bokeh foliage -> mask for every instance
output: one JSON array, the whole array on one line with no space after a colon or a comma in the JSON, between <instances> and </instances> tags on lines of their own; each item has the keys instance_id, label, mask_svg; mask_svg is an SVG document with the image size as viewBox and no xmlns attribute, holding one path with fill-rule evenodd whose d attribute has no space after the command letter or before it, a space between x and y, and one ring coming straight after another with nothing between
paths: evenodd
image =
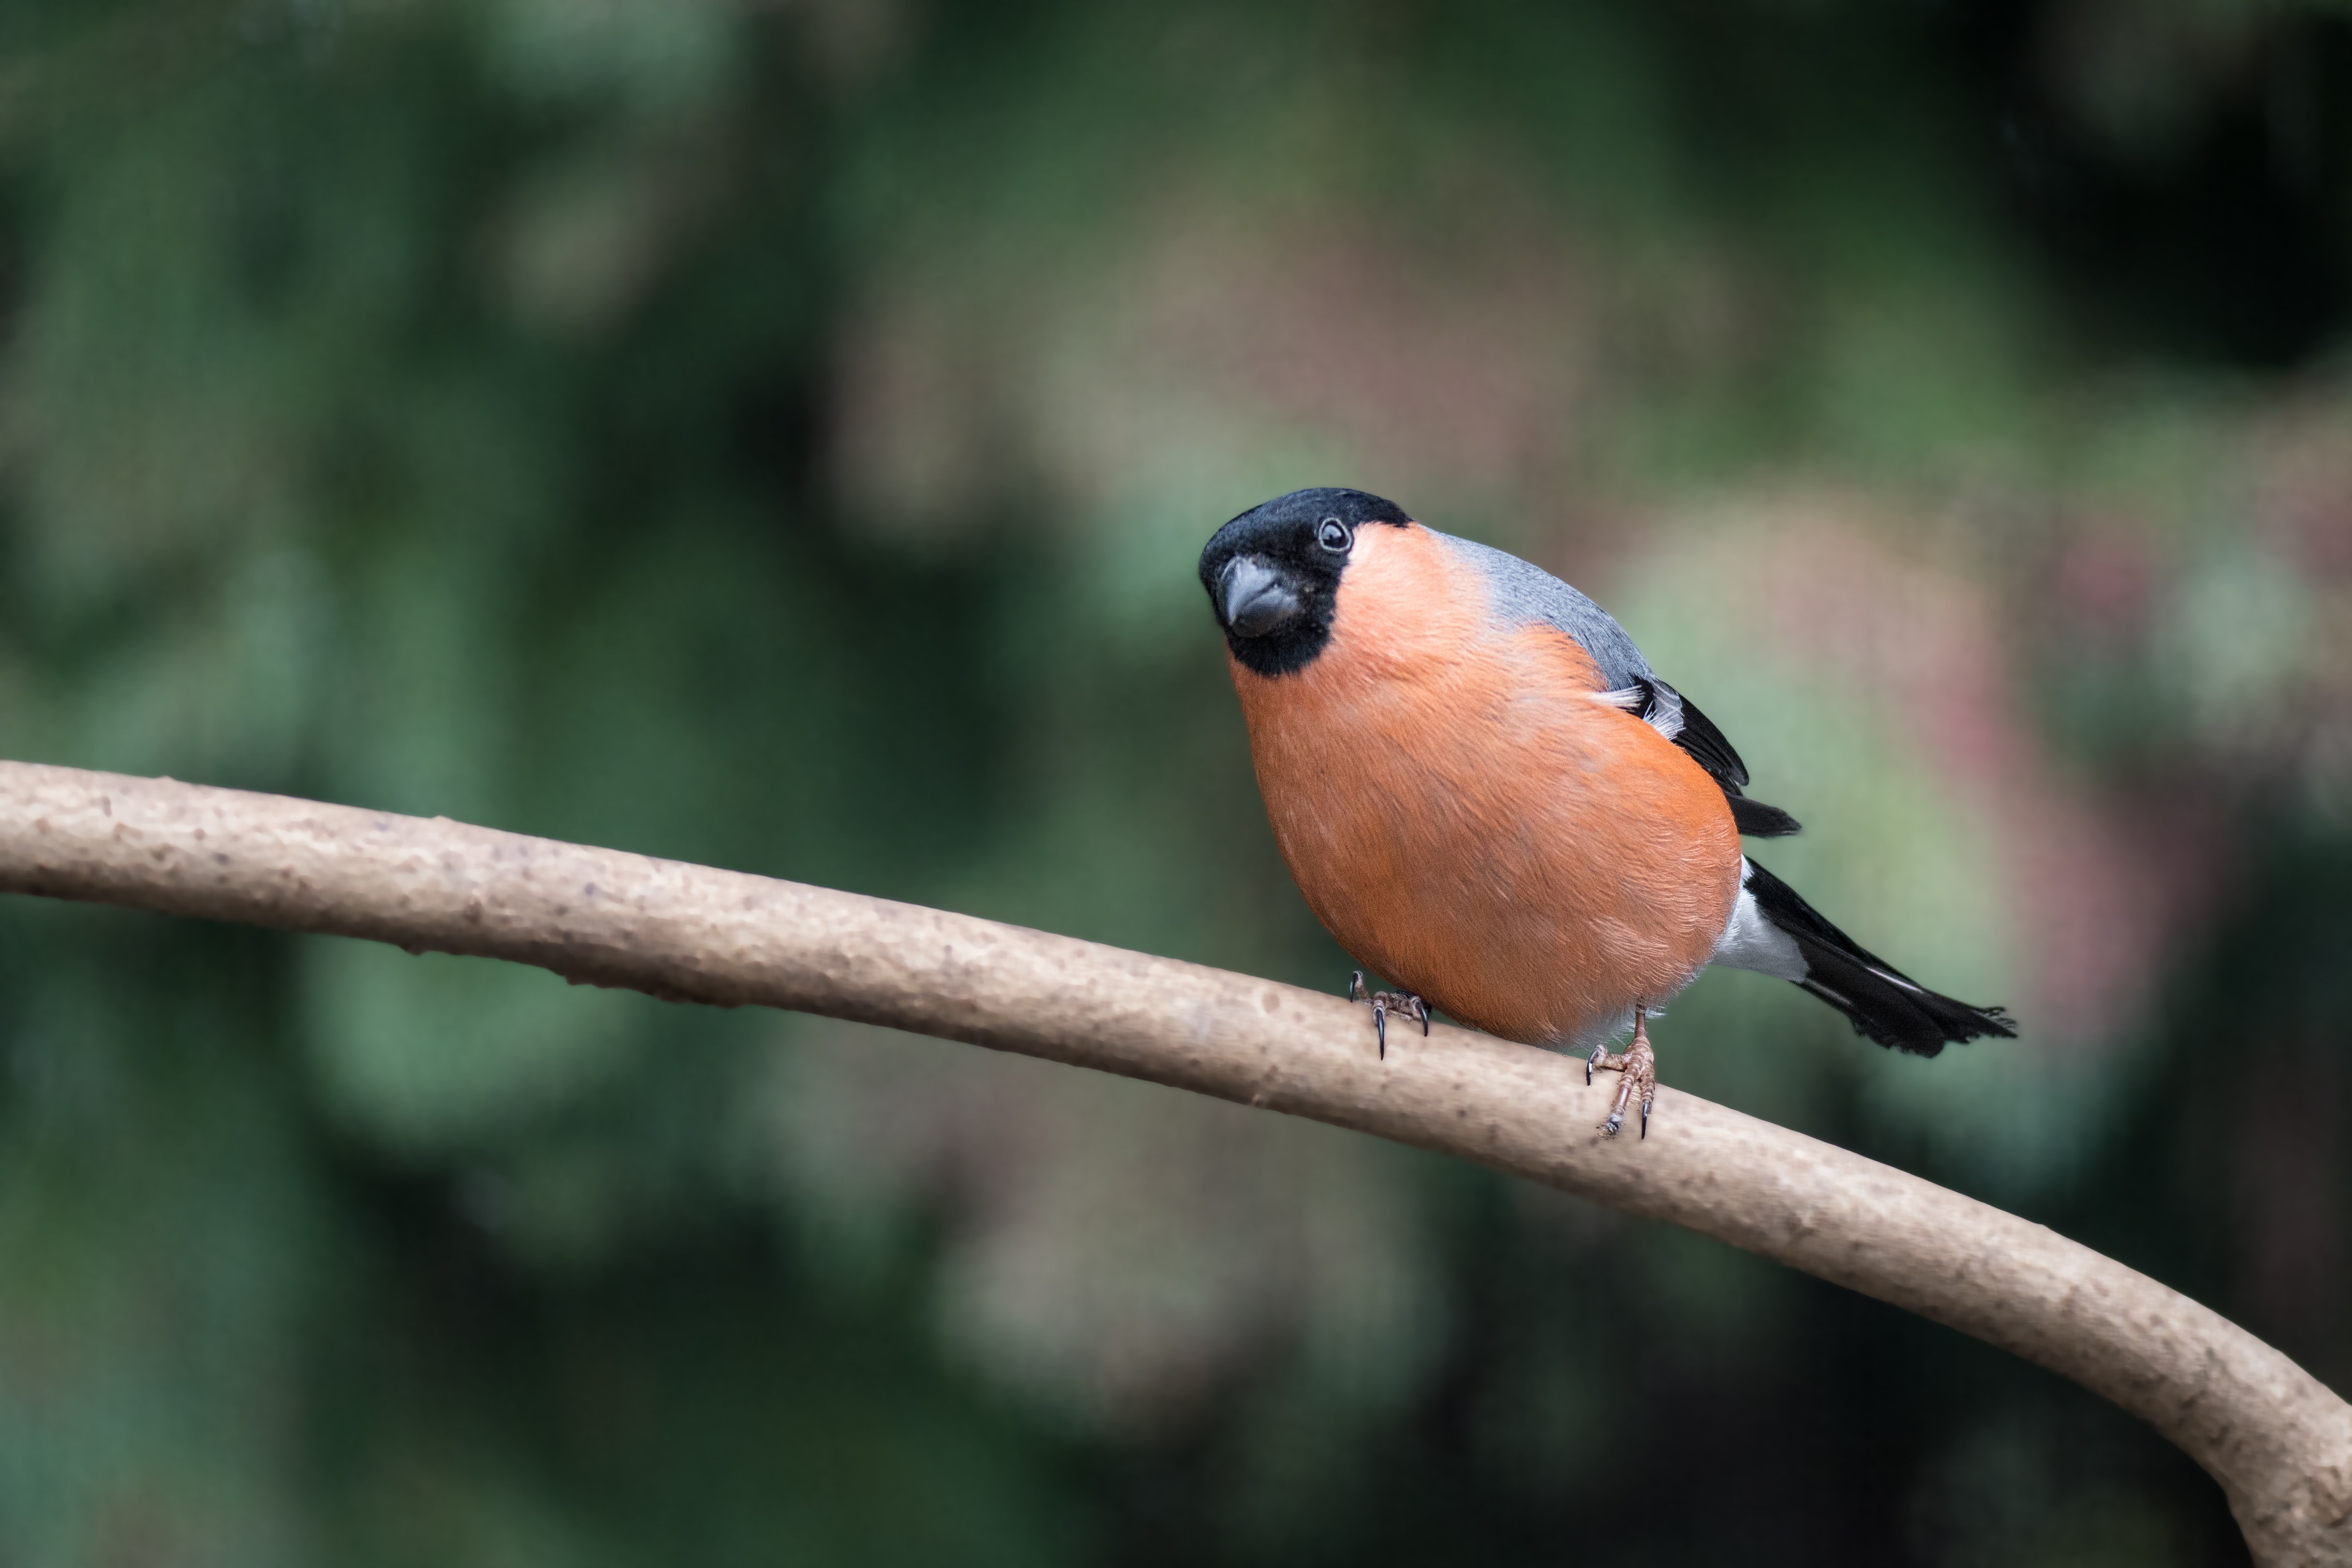
<instances>
[{"instance_id":1,"label":"bokeh foliage","mask_svg":"<svg viewBox=\"0 0 2352 1568\"><path fill-rule=\"evenodd\" d=\"M2054 0L1965 4L921 4L915 0L43 0L0 18L0 753L435 814L936 903L1320 985L1346 973L1276 861L1191 560L1218 521L1294 484L1354 482L1570 574L1616 611L1811 830L1764 857L1867 942L1941 987L2019 1006L2024 1042L1892 1060L1786 986L1710 975L1660 1030L1668 1079L2045 1217L2235 1314L2331 1379L2352 1375L2344 1260L2352 771L2352 394L2335 356L2352 272L2352 30L2328 7ZM19 900L0 912L0 1557L32 1563L1429 1561L2188 1563L2242 1555L2211 1486L2128 1420L1978 1345L1737 1254L1360 1140L1140 1088L832 1026L674 1008L490 964Z\"/></svg>"}]
</instances>

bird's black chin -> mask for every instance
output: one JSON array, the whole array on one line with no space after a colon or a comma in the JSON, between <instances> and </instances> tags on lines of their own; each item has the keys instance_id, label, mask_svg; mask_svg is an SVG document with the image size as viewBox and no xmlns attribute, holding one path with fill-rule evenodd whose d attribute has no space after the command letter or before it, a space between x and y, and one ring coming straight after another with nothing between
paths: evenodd
<instances>
[{"instance_id":1,"label":"bird's black chin","mask_svg":"<svg viewBox=\"0 0 2352 1568\"><path fill-rule=\"evenodd\" d=\"M1261 638L1274 634L1298 619L1304 609L1301 595L1286 581L1283 572L1255 556L1236 556L1225 568L1220 586L1220 606L1227 632L1235 638Z\"/></svg>"}]
</instances>

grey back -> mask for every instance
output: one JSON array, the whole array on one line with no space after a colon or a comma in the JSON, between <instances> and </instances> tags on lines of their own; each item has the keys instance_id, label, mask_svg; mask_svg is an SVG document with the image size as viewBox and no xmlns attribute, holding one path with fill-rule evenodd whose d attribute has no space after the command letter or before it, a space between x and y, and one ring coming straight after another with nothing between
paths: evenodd
<instances>
[{"instance_id":1,"label":"grey back","mask_svg":"<svg viewBox=\"0 0 2352 1568\"><path fill-rule=\"evenodd\" d=\"M1632 638L1613 618L1579 590L1528 563L1494 547L1430 530L1442 543L1480 572L1489 584L1495 614L1517 625L1548 624L1571 636L1593 658L1609 689L1631 689L1638 679L1654 679L1654 671Z\"/></svg>"}]
</instances>

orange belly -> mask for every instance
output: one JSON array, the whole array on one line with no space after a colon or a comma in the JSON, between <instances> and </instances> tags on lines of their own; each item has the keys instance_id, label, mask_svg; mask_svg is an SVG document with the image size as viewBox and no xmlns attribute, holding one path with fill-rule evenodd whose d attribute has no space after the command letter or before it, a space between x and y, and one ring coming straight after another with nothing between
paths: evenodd
<instances>
[{"instance_id":1,"label":"orange belly","mask_svg":"<svg viewBox=\"0 0 2352 1568\"><path fill-rule=\"evenodd\" d=\"M1706 963L1737 897L1741 851L1725 796L1694 761L1637 717L1593 700L1599 673L1580 645L1550 626L1511 628L1488 622L1483 581L1423 529L1363 528L1341 582L1330 644L1302 671L1270 679L1231 665L1250 732L1255 769L1278 846L1310 908L1345 948L1372 969L1462 1021L1509 1039L1555 1045L1587 1043L1616 1028L1632 1005L1661 1005Z\"/></svg>"}]
</instances>

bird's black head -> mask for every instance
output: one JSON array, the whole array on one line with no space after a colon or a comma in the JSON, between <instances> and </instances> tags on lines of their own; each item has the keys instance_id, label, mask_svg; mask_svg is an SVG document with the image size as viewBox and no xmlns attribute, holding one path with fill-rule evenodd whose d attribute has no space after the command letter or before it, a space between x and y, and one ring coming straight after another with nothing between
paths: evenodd
<instances>
[{"instance_id":1,"label":"bird's black head","mask_svg":"<svg viewBox=\"0 0 2352 1568\"><path fill-rule=\"evenodd\" d=\"M1411 521L1400 508L1381 498L1346 488L1296 489L1231 519L1209 542L1200 560L1200 576L1234 658L1257 674L1271 677L1300 669L1318 654L1329 638L1339 582L1351 552L1358 528L1370 525L1404 526Z\"/></svg>"}]
</instances>

